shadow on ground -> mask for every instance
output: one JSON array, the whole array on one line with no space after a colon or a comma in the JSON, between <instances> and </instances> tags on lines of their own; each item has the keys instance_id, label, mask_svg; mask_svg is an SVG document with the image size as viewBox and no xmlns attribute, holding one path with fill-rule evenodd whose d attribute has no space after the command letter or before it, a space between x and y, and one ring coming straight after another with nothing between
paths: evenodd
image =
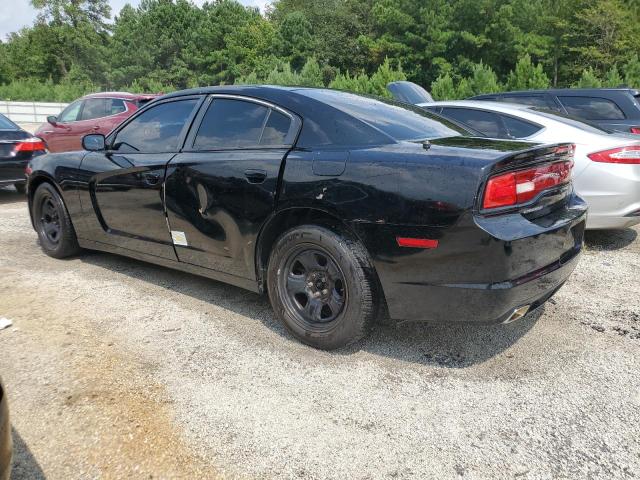
<instances>
[{"instance_id":1,"label":"shadow on ground","mask_svg":"<svg viewBox=\"0 0 640 480\"><path fill-rule=\"evenodd\" d=\"M594 230L586 231L585 236L585 243L588 248L598 250L617 250L626 247L635 241L639 233L634 229L630 228L619 230Z\"/></svg>"},{"instance_id":2,"label":"shadow on ground","mask_svg":"<svg viewBox=\"0 0 640 480\"><path fill-rule=\"evenodd\" d=\"M331 353L333 355L349 355L360 350L409 362L452 368L463 368L483 362L501 353L515 343L531 329L544 311L543 306L520 321L507 325L442 324L409 323L398 325L376 325L370 336L353 346ZM94 252L87 252L80 257L84 262L123 274L135 279L152 283L171 291L203 301L259 321L284 338L295 341L273 314L267 298L220 282L110 254ZM286 343L282 348L289 348Z\"/></svg>"},{"instance_id":3,"label":"shadow on ground","mask_svg":"<svg viewBox=\"0 0 640 480\"><path fill-rule=\"evenodd\" d=\"M29 448L23 440L19 433L13 427L12 429L13 446L14 446L11 480L44 480L46 477L43 471L31 452Z\"/></svg>"},{"instance_id":4,"label":"shadow on ground","mask_svg":"<svg viewBox=\"0 0 640 480\"><path fill-rule=\"evenodd\" d=\"M15 203L26 201L26 197L25 194L18 193L13 186L5 187L7 186L0 186L0 205Z\"/></svg>"}]
</instances>

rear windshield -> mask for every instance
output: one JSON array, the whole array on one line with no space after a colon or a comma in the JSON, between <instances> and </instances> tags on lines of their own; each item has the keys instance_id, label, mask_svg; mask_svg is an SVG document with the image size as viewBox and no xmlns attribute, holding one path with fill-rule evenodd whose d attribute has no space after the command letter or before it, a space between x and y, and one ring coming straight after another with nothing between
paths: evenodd
<instances>
[{"instance_id":1,"label":"rear windshield","mask_svg":"<svg viewBox=\"0 0 640 480\"><path fill-rule=\"evenodd\" d=\"M19 127L6 117L2 115L0 115L0 129L3 130L17 130L20 128Z\"/></svg>"},{"instance_id":2,"label":"rear windshield","mask_svg":"<svg viewBox=\"0 0 640 480\"><path fill-rule=\"evenodd\" d=\"M457 125L421 108L380 98L375 99L366 96L331 90L310 89L299 92L303 94L332 106L341 111L381 131L390 137L398 141L415 141L464 135L469 135L468 131Z\"/></svg>"},{"instance_id":3,"label":"rear windshield","mask_svg":"<svg viewBox=\"0 0 640 480\"><path fill-rule=\"evenodd\" d=\"M543 109L533 107L532 110L541 115L552 119L573 127L575 127L591 133L603 134L604 133L613 133L610 131L585 120L561 113L554 110Z\"/></svg>"}]
</instances>

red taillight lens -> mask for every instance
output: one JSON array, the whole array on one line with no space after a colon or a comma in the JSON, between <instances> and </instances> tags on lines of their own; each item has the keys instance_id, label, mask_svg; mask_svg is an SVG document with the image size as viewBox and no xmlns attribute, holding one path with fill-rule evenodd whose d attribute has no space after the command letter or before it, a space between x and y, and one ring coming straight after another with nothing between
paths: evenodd
<instances>
[{"instance_id":1,"label":"red taillight lens","mask_svg":"<svg viewBox=\"0 0 640 480\"><path fill-rule=\"evenodd\" d=\"M14 150L15 153L21 152L25 152L46 151L46 147L45 142L38 138L30 138L19 143L15 145Z\"/></svg>"},{"instance_id":2,"label":"red taillight lens","mask_svg":"<svg viewBox=\"0 0 640 480\"><path fill-rule=\"evenodd\" d=\"M592 161L606 163L631 164L640 164L640 145L638 146L632 146L622 147L604 151L597 152L587 155Z\"/></svg>"},{"instance_id":3,"label":"red taillight lens","mask_svg":"<svg viewBox=\"0 0 640 480\"><path fill-rule=\"evenodd\" d=\"M572 160L534 167L529 169L500 174L490 178L485 189L483 201L483 209L489 209L510 206L525 203L531 200L544 190L567 183L570 179L573 164Z\"/></svg>"},{"instance_id":4,"label":"red taillight lens","mask_svg":"<svg viewBox=\"0 0 640 480\"><path fill-rule=\"evenodd\" d=\"M630 130L631 133L634 134L640 134L640 127L631 127Z\"/></svg>"}]
</instances>

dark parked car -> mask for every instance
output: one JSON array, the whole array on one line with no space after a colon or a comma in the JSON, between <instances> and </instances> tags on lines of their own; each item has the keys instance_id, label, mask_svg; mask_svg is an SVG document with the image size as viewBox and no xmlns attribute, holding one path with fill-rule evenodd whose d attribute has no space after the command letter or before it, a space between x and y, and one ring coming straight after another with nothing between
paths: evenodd
<instances>
[{"instance_id":1,"label":"dark parked car","mask_svg":"<svg viewBox=\"0 0 640 480\"><path fill-rule=\"evenodd\" d=\"M11 428L9 420L8 401L2 382L0 378L0 480L9 480L10 476L12 455L12 449Z\"/></svg>"},{"instance_id":2,"label":"dark parked car","mask_svg":"<svg viewBox=\"0 0 640 480\"><path fill-rule=\"evenodd\" d=\"M45 145L43 141L22 129L3 115L0 115L0 186L7 185L14 185L19 192L24 192L26 183L25 170L29 160L35 156L46 153Z\"/></svg>"},{"instance_id":3,"label":"dark parked car","mask_svg":"<svg viewBox=\"0 0 640 480\"><path fill-rule=\"evenodd\" d=\"M469 98L473 100L486 100L524 104L553 110L582 119L606 129L629 133L640 134L640 91L634 89L624 88L607 89L603 88L596 88L592 89L559 89L520 91L481 95Z\"/></svg>"},{"instance_id":4,"label":"dark parked car","mask_svg":"<svg viewBox=\"0 0 640 480\"><path fill-rule=\"evenodd\" d=\"M45 253L58 258L76 254L83 248L112 252L220 280L257 292L268 292L276 315L299 340L319 348L336 348L363 337L379 313L398 320L509 322L544 303L561 286L575 266L582 245L587 205L574 193L571 181L572 145L547 145L476 138L440 116L409 106L326 89L238 86L197 89L172 93L143 108L107 137L92 134L83 139L87 151L49 155L31 161L28 188L31 217Z\"/></svg>"},{"instance_id":5,"label":"dark parked car","mask_svg":"<svg viewBox=\"0 0 640 480\"><path fill-rule=\"evenodd\" d=\"M145 104L157 97L157 95L147 94L134 94L123 92L105 92L87 95L69 104L58 116L51 116L47 118L47 122L39 127L35 134L46 142L47 148L52 152L72 151L81 149L82 136L92 133L107 134Z\"/></svg>"}]
</instances>

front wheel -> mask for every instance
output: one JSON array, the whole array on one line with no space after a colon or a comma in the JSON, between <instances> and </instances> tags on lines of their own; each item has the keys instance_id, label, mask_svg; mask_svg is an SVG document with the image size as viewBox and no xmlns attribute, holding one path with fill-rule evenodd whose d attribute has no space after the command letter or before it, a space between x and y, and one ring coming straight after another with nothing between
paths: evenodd
<instances>
[{"instance_id":1,"label":"front wheel","mask_svg":"<svg viewBox=\"0 0 640 480\"><path fill-rule=\"evenodd\" d=\"M367 334L373 322L379 303L375 273L364 247L357 241L346 235L340 235L324 227L309 225L295 228L282 235L276 243L269 261L267 281L271 303L276 313L290 332L301 341L314 347L328 350L342 347L358 340Z\"/></svg>"},{"instance_id":2,"label":"front wheel","mask_svg":"<svg viewBox=\"0 0 640 480\"><path fill-rule=\"evenodd\" d=\"M77 254L80 250L71 220L62 199L55 188L50 183L42 183L36 190L33 196L32 203L33 220L42 248L47 255L56 258L63 258Z\"/></svg>"}]
</instances>

